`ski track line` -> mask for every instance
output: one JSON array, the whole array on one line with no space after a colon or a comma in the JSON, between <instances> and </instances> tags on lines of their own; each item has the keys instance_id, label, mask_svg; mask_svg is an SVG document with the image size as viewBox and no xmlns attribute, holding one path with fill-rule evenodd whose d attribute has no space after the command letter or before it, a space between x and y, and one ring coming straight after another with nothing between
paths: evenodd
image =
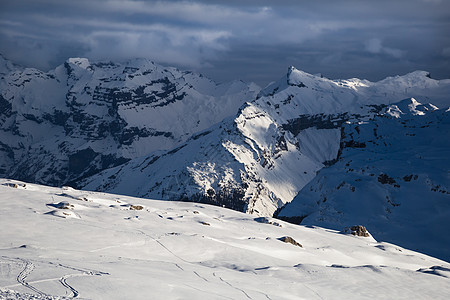
<instances>
[{"instance_id":1,"label":"ski track line","mask_svg":"<svg viewBox=\"0 0 450 300\"><path fill-rule=\"evenodd\" d=\"M72 298L77 298L79 294L78 290L77 290L67 282L67 278L86 276L97 276L108 275L110 274L105 272L93 270L82 269L61 264L60 263L56 264L52 262L40 262L43 263L48 263L48 264L76 271L82 273L68 274L62 277L50 278L31 281L26 281L26 279L31 272L35 269L35 265L30 261L24 259L18 258L13 259L3 256L1 258L9 260L17 263L19 261L22 263L23 267L22 271L17 275L16 279L18 283L16 284L5 286L0 288L13 288L19 286L23 286L42 296L50 296L31 285L37 283L53 281L58 281L67 289L73 294Z\"/></svg>"},{"instance_id":2,"label":"ski track line","mask_svg":"<svg viewBox=\"0 0 450 300\"><path fill-rule=\"evenodd\" d=\"M155 238L151 236L140 230L137 232L139 232L144 235L149 237L156 242L167 251L177 258L184 262L195 265L197 264L190 262L184 259L177 255L165 246L165 245ZM233 288L240 291L241 292L249 299L252 299L245 291L232 285L226 281L219 277L220 280L228 285ZM199 275L197 272L193 271L197 276L208 282L208 280Z\"/></svg>"},{"instance_id":3,"label":"ski track line","mask_svg":"<svg viewBox=\"0 0 450 300\"><path fill-rule=\"evenodd\" d=\"M181 266L176 263L173 264L181 270L184 271L184 270Z\"/></svg>"},{"instance_id":4,"label":"ski track line","mask_svg":"<svg viewBox=\"0 0 450 300\"><path fill-rule=\"evenodd\" d=\"M66 288L71 291L73 295L72 298L77 298L79 295L79 291L77 290L67 282L67 278L86 276L96 276L109 275L109 273L103 272L102 271L90 270L82 269L64 265L59 263L57 266L80 272L82 273L80 274L72 274L64 275L63 277L59 278L59 282Z\"/></svg>"},{"instance_id":5,"label":"ski track line","mask_svg":"<svg viewBox=\"0 0 450 300\"><path fill-rule=\"evenodd\" d=\"M78 297L79 293L76 289L69 284L67 283L67 279L73 277L77 276L78 275L66 275L62 277L61 277L59 281L64 287L70 290L73 294L72 298L73 297L74 298ZM79 276L88 275L86 274L80 274Z\"/></svg>"},{"instance_id":6,"label":"ski track line","mask_svg":"<svg viewBox=\"0 0 450 300\"><path fill-rule=\"evenodd\" d=\"M93 270L89 270L77 268L65 265L59 263L57 266L80 272L82 273L80 274L72 274L64 275L63 277L59 278L58 278L60 283L66 288L71 291L73 295L72 298L77 298L79 295L79 291L77 290L67 282L67 278L86 276L96 276L109 275L109 273Z\"/></svg>"},{"instance_id":7,"label":"ski track line","mask_svg":"<svg viewBox=\"0 0 450 300\"><path fill-rule=\"evenodd\" d=\"M194 271L192 272L198 277L202 279L207 282L209 282L209 280L208 280L204 277L198 274L198 272Z\"/></svg>"},{"instance_id":8,"label":"ski track line","mask_svg":"<svg viewBox=\"0 0 450 300\"><path fill-rule=\"evenodd\" d=\"M26 279L31 273L34 270L35 266L33 263L27 260L18 258L18 260L22 262L23 264L23 270L18 274L16 278L17 282L21 284L23 286L30 289L36 293L42 296L46 296L48 294L46 294L28 283Z\"/></svg>"},{"instance_id":9,"label":"ski track line","mask_svg":"<svg viewBox=\"0 0 450 300\"><path fill-rule=\"evenodd\" d=\"M221 281L225 283L233 288L238 290L245 294L248 297L246 298L252 299L244 290L234 286L219 276L217 276L215 272L213 274L214 277L218 277ZM272 298L267 294L258 290L254 290L252 289L253 292L256 292L261 294L264 295L267 299L272 300Z\"/></svg>"},{"instance_id":10,"label":"ski track line","mask_svg":"<svg viewBox=\"0 0 450 300\"><path fill-rule=\"evenodd\" d=\"M269 295L262 292L259 293L262 293L267 299L272 300L272 297L271 299Z\"/></svg>"},{"instance_id":11,"label":"ski track line","mask_svg":"<svg viewBox=\"0 0 450 300\"><path fill-rule=\"evenodd\" d=\"M54 277L56 278L39 279L41 280L28 281L28 284L32 284L46 282L53 281L57 281L61 279L61 277ZM12 288L17 287L22 285L21 283L18 283L14 284L1 287L0 288ZM69 276L73 277L73 275L79 275L77 274L68 274L70 275L65 275L67 276L71 275Z\"/></svg>"},{"instance_id":12,"label":"ski track line","mask_svg":"<svg viewBox=\"0 0 450 300\"><path fill-rule=\"evenodd\" d=\"M106 275L110 275L109 273L96 270L93 270L77 268L61 264L62 263L58 263L57 266L77 271L82 273L85 275L94 275L99 276ZM49 264L55 264L53 263L49 262L51 263Z\"/></svg>"},{"instance_id":13,"label":"ski track line","mask_svg":"<svg viewBox=\"0 0 450 300\"><path fill-rule=\"evenodd\" d=\"M304 286L309 290L315 294L319 299L324 300L324 298L317 292L306 284L304 283L301 284Z\"/></svg>"},{"instance_id":14,"label":"ski track line","mask_svg":"<svg viewBox=\"0 0 450 300\"><path fill-rule=\"evenodd\" d=\"M231 287L237 290L238 290L244 294L248 299L252 299L244 290L234 286L227 281L222 278L223 277L218 276L219 279L226 284Z\"/></svg>"},{"instance_id":15,"label":"ski track line","mask_svg":"<svg viewBox=\"0 0 450 300\"><path fill-rule=\"evenodd\" d=\"M193 263L184 259L176 254L168 248L161 242L157 239L141 230L138 230L139 233L150 238L157 243L167 251L175 257L182 261L186 263L193 264L195 265L195 263Z\"/></svg>"}]
</instances>

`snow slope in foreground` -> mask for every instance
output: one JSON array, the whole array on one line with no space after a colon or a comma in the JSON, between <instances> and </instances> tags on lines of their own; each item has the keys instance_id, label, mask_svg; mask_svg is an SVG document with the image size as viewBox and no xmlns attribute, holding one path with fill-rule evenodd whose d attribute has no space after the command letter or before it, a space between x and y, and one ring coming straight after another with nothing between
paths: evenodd
<instances>
[{"instance_id":1,"label":"snow slope in foreground","mask_svg":"<svg viewBox=\"0 0 450 300\"><path fill-rule=\"evenodd\" d=\"M179 202L153 201L109 194L80 191L69 188L53 188L0 179L0 298L17 299L55 299L76 297L98 299L335 299L388 299L447 299L450 295L450 264L440 260L387 243L377 242L371 237L358 237L316 227L298 226L267 218L255 218L246 214L213 206ZM280 241L285 235L294 238L302 247Z\"/></svg>"}]
</instances>

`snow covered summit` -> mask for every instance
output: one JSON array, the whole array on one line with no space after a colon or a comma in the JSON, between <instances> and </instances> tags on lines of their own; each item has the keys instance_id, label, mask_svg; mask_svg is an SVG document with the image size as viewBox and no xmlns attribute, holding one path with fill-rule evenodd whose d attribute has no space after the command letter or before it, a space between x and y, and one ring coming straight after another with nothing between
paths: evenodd
<instances>
[{"instance_id":1,"label":"snow covered summit","mask_svg":"<svg viewBox=\"0 0 450 300\"><path fill-rule=\"evenodd\" d=\"M388 104L404 100L406 88L409 95L420 99L423 95L444 107L447 96L443 93L450 90L450 80L437 81L430 78L423 72L417 72L376 82L356 79L344 80L332 80L311 75L291 67L281 79L262 90L255 100L244 105L236 116L195 135L187 142L168 152L149 155L105 171L80 182L80 186L89 189L158 199L198 201L216 204L263 216L270 216L285 204L291 201L304 186L314 178L319 170L336 162L342 149L342 128L347 123L356 124L367 121L383 113ZM417 112L422 112L421 107L429 108L430 113L436 106L414 106ZM392 114L395 107L391 106Z\"/></svg>"},{"instance_id":2,"label":"snow covered summit","mask_svg":"<svg viewBox=\"0 0 450 300\"><path fill-rule=\"evenodd\" d=\"M240 81L218 84L199 74L161 66L145 59L136 59L123 62L91 62L84 58L71 58L53 70L46 72L28 68L23 69L0 57L0 176L25 180L58 186L70 183L74 186L79 179L155 151L170 149L185 141L194 133L210 126L235 113L245 101L253 99L259 89L256 85Z\"/></svg>"}]
</instances>

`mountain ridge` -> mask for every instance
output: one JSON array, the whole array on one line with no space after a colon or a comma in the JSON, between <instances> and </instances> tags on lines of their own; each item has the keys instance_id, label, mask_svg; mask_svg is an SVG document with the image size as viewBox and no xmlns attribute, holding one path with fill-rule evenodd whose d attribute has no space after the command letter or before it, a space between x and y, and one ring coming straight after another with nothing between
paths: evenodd
<instances>
[{"instance_id":1,"label":"mountain ridge","mask_svg":"<svg viewBox=\"0 0 450 300\"><path fill-rule=\"evenodd\" d=\"M439 229L450 226L448 219L450 212L450 183L448 177L449 156L448 134L450 130L450 111L437 108L432 105L421 105L416 99L407 99L384 108L383 113L372 120L361 124L347 124L343 130L342 150L338 161L332 166L322 169L314 179L306 185L292 201L277 212L277 217L299 224L322 226L329 228L339 229L349 223L365 224L375 236L386 241L394 241L402 246L417 250L450 261L448 253L450 242L446 235L439 235Z\"/></svg>"},{"instance_id":2,"label":"mountain ridge","mask_svg":"<svg viewBox=\"0 0 450 300\"><path fill-rule=\"evenodd\" d=\"M130 60L122 64L110 62L90 62L86 59L72 58L48 73L33 69L18 69L3 75L0 82L1 97L0 106L5 108L0 113L1 156L1 176L56 185L74 183L81 177L93 174L103 169L120 164L130 159L145 155L153 151L169 149L188 139L193 133L208 127L235 112L247 98L251 98L259 91L259 87L239 81L217 84L199 74L161 66L144 59Z\"/></svg>"},{"instance_id":3,"label":"mountain ridge","mask_svg":"<svg viewBox=\"0 0 450 300\"><path fill-rule=\"evenodd\" d=\"M411 232L399 230L401 223L372 222L367 219L374 211L384 211L371 219L376 220L381 214L386 220L408 217L408 203L404 197L415 197L415 187L408 183L417 176L422 198L440 203L443 215L449 211L444 200L450 185L443 171L449 163L444 157L450 157L445 140L449 107L450 80L433 80L426 71L417 71L375 82L358 79L333 80L309 74L292 67L278 80L261 90L255 86L238 81L218 85L199 74L161 66L144 59L131 60L124 63L94 62L81 58L72 58L50 72L22 68L1 75L0 122L0 176L58 185L68 184L86 189L157 199L199 202L223 206L261 217L276 215L298 223L323 224L338 229L345 225L363 223L377 235L413 247ZM411 157L410 169L394 177L389 165L377 164L377 174L366 178L347 165L353 154L358 158L358 170L373 166L373 156L387 162L398 153L406 153L392 162L400 170L405 169L397 161ZM347 194L361 198L362 208L377 204L360 218L345 203ZM432 237L421 251L447 258L444 253L436 251L440 240ZM368 191L375 186L371 204L364 203L364 189L348 183L362 179ZM433 159L424 166L420 151L441 157L441 161ZM430 221L423 228L447 226L446 219L439 217L436 222ZM410 235L402 239L385 233L388 225L397 226L397 235ZM335 178L345 177L344 183L325 179L327 172ZM423 220L432 220L433 212L423 209ZM5 62L6 70L14 65ZM410 207L422 205L413 201ZM400 181L409 182L398 187ZM424 234L428 231L415 230Z\"/></svg>"},{"instance_id":4,"label":"mountain ridge","mask_svg":"<svg viewBox=\"0 0 450 300\"><path fill-rule=\"evenodd\" d=\"M444 81L439 85L424 72L420 71L376 83L358 80L341 80L335 81L308 74L290 67L286 76L261 91L253 102L249 102L242 106L234 119L231 118L198 136L199 141L184 145L171 155L153 156L106 171L104 175L95 176L80 184L88 189L101 190L105 189L117 193L161 199L176 200L188 199L232 207L236 206L248 212L266 216L271 215L282 206L292 200L295 196L315 175L322 168L337 161L341 145L341 127L347 123L356 123L368 121L379 113L393 101L389 94L403 96L402 85L395 88L401 92L393 90L391 80L407 82L409 89L420 95L426 92L439 103L445 103L441 89L448 90L450 81ZM217 195L223 194L234 195L234 191L239 195L243 203L229 205L237 199L220 199ZM141 183L125 181L121 183L118 177L125 178L128 173L143 178ZM170 164L171 157L180 163L182 167ZM222 188L224 179L233 190ZM432 81L424 87L423 82ZM385 90L383 94L379 95L379 90Z\"/></svg>"}]
</instances>

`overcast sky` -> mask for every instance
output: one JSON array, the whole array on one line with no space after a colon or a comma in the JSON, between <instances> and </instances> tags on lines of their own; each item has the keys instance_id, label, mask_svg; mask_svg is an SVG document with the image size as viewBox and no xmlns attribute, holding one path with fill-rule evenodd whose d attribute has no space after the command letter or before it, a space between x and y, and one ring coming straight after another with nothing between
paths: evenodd
<instances>
[{"instance_id":1,"label":"overcast sky","mask_svg":"<svg viewBox=\"0 0 450 300\"><path fill-rule=\"evenodd\" d=\"M433 78L450 78L450 0L376 0L256 1L251 0L205 1L62 0L0 0L0 51L5 57L23 65L47 70L64 62L68 57L86 57L92 60L121 60L138 57L144 57L162 64L200 72L219 82L236 79L255 82L263 86L282 76L290 65L310 73L320 73L331 78L361 77L371 80L378 80L391 75L404 74L417 69L430 71Z\"/></svg>"}]
</instances>

